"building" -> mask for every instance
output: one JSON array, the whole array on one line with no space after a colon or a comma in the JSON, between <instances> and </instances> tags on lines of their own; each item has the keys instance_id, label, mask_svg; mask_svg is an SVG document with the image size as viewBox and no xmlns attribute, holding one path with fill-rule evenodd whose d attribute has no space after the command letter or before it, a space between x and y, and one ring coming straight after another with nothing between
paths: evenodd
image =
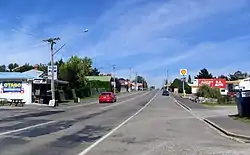
<instances>
[{"instance_id":1,"label":"building","mask_svg":"<svg viewBox=\"0 0 250 155\"><path fill-rule=\"evenodd\" d=\"M192 84L190 84L188 85L192 87L191 88L192 94L196 94L200 86L204 85L205 84L211 87L215 88L219 88L222 95L226 95L227 94L228 88L227 81L224 79L214 78L216 79L194 79Z\"/></svg>"},{"instance_id":2,"label":"building","mask_svg":"<svg viewBox=\"0 0 250 155\"><path fill-rule=\"evenodd\" d=\"M37 103L48 104L51 99L50 83L50 79L41 71L35 70L37 69L33 69L28 71L20 73L21 72L0 72L0 98L4 98L8 100L13 99L22 99L25 104L32 104L36 102ZM61 84L64 85L69 83L65 81L55 80L56 92L59 92L58 89ZM59 95L60 94L56 95L56 98L59 102L60 98Z\"/></svg>"}]
</instances>

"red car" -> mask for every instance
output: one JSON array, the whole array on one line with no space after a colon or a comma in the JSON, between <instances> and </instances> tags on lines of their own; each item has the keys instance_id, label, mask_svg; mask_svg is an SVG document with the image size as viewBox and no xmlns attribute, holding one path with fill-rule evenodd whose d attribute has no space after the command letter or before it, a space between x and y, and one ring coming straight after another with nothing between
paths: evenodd
<instances>
[{"instance_id":1,"label":"red car","mask_svg":"<svg viewBox=\"0 0 250 155\"><path fill-rule=\"evenodd\" d=\"M99 103L106 103L104 102L112 103L116 102L116 97L113 92L104 92L100 94L99 99Z\"/></svg>"}]
</instances>

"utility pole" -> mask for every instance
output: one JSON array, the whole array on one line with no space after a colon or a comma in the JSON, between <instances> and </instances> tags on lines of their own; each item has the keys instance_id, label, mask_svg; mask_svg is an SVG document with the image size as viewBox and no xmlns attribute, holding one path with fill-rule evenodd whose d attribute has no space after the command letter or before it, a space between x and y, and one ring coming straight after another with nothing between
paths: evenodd
<instances>
[{"instance_id":1,"label":"utility pole","mask_svg":"<svg viewBox=\"0 0 250 155\"><path fill-rule=\"evenodd\" d=\"M135 74L135 86L136 92L138 90L137 83L137 71Z\"/></svg>"},{"instance_id":2,"label":"utility pole","mask_svg":"<svg viewBox=\"0 0 250 155\"><path fill-rule=\"evenodd\" d=\"M61 39L59 37L55 38L50 38L42 41L47 42L50 44L50 49L51 53L50 51L51 61L51 69L52 67L51 71L52 73L51 82L51 88L52 98L52 102L55 103L55 91L54 78L54 53L55 55L54 50L54 44L56 44L56 40L57 41ZM57 104L54 104L54 105L55 106Z\"/></svg>"},{"instance_id":3,"label":"utility pole","mask_svg":"<svg viewBox=\"0 0 250 155\"><path fill-rule=\"evenodd\" d=\"M131 75L131 66L129 69L129 83L130 81L129 88L129 92L131 92L132 83L130 82L132 82Z\"/></svg>"},{"instance_id":4,"label":"utility pole","mask_svg":"<svg viewBox=\"0 0 250 155\"><path fill-rule=\"evenodd\" d=\"M168 76L168 68L166 72L167 76L166 74L166 80L165 84L167 85L167 91L169 89L168 86L169 81Z\"/></svg>"},{"instance_id":5,"label":"utility pole","mask_svg":"<svg viewBox=\"0 0 250 155\"><path fill-rule=\"evenodd\" d=\"M115 67L117 66L113 65L113 83L114 81L113 87L114 91L113 89L114 93L115 95L116 93L116 86L115 73Z\"/></svg>"}]
</instances>

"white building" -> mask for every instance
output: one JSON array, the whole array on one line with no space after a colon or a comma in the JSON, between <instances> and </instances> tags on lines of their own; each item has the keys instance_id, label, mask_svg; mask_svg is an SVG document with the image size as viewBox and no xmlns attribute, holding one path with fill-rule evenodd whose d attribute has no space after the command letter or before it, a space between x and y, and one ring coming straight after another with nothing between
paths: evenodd
<instances>
[{"instance_id":1,"label":"white building","mask_svg":"<svg viewBox=\"0 0 250 155\"><path fill-rule=\"evenodd\" d=\"M34 95L35 97L35 88L40 85L48 85L48 79L43 78L43 73L44 72L33 69L32 70L25 72L22 73L18 72L0 72L0 98L3 98L8 100L15 99L22 99L25 104L31 104L35 102ZM62 82L64 81L55 80L56 85L57 84ZM63 83L67 84L67 81ZM50 89L50 87L47 88Z\"/></svg>"},{"instance_id":2,"label":"white building","mask_svg":"<svg viewBox=\"0 0 250 155\"><path fill-rule=\"evenodd\" d=\"M228 95L226 94L230 91L229 90L237 89L237 85L238 87L239 83L241 83L240 85L243 87L248 88L250 91L250 77L249 80L244 80L246 79L242 80L230 81L226 81L226 87L224 88L220 88L220 91L222 95ZM198 83L198 79L194 79L193 84L188 84L190 85L192 90L192 94L196 94L199 88Z\"/></svg>"}]
</instances>

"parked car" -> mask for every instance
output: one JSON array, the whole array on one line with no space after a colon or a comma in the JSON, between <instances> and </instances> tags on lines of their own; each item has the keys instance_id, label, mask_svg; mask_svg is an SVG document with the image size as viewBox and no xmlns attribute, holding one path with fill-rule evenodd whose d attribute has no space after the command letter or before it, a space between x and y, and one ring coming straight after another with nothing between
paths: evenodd
<instances>
[{"instance_id":1,"label":"parked car","mask_svg":"<svg viewBox=\"0 0 250 155\"><path fill-rule=\"evenodd\" d=\"M236 97L236 95L239 90L234 89L234 90L229 91L227 92L227 96L232 97Z\"/></svg>"},{"instance_id":2,"label":"parked car","mask_svg":"<svg viewBox=\"0 0 250 155\"><path fill-rule=\"evenodd\" d=\"M116 100L116 95L112 92L104 92L100 94L99 99L99 103L112 103L116 102L117 98Z\"/></svg>"},{"instance_id":3,"label":"parked car","mask_svg":"<svg viewBox=\"0 0 250 155\"><path fill-rule=\"evenodd\" d=\"M163 90L162 95L163 96L169 96L169 91L165 90Z\"/></svg>"}]
</instances>

